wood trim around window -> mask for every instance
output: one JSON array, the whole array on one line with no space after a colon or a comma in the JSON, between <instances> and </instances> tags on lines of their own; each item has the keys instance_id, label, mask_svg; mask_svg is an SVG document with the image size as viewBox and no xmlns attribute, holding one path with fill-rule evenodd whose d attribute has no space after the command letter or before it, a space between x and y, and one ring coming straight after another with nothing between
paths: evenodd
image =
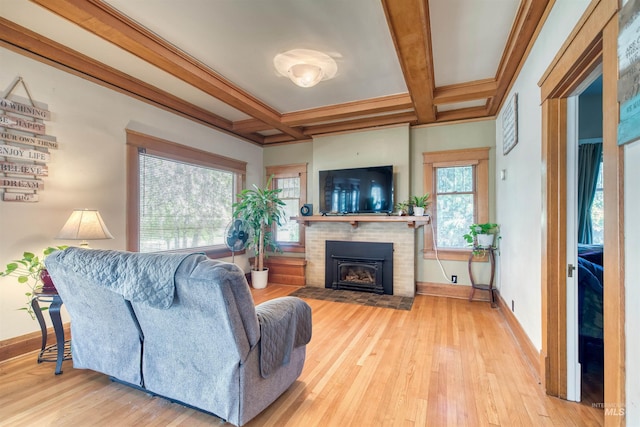
<instances>
[{"instance_id":1,"label":"wood trim around window","mask_svg":"<svg viewBox=\"0 0 640 427\"><path fill-rule=\"evenodd\" d=\"M126 154L127 191L126 200L126 250L134 252L139 251L139 207L140 203L139 192L139 150L144 149L147 153L174 160L227 171L234 173L234 185L236 194L240 191L246 178L246 162L219 155L127 129ZM204 253L211 258L219 258L231 256L231 251L224 245L173 251L171 252L183 252L196 250Z\"/></svg>"},{"instance_id":2,"label":"wood trim around window","mask_svg":"<svg viewBox=\"0 0 640 427\"><path fill-rule=\"evenodd\" d=\"M300 195L298 211L307 200L307 163L303 163L301 164L296 164L273 166L266 167L267 180L271 175L275 178L291 178L300 177ZM298 224L300 240L299 243L278 243L283 252L288 252L301 253L305 252L305 226L302 224Z\"/></svg>"},{"instance_id":3,"label":"wood trim around window","mask_svg":"<svg viewBox=\"0 0 640 427\"><path fill-rule=\"evenodd\" d=\"M486 223L489 219L489 147L470 149L441 151L423 153L423 190L432 194L432 206L436 204L435 196L434 168L439 167L476 165L476 212L474 213L477 223ZM433 229L437 223L437 212L434 207L431 211L431 219L433 227L424 227L424 239L423 258L428 259L436 259L436 250L434 242ZM441 259L464 261L468 260L471 249L438 249L437 257Z\"/></svg>"}]
</instances>

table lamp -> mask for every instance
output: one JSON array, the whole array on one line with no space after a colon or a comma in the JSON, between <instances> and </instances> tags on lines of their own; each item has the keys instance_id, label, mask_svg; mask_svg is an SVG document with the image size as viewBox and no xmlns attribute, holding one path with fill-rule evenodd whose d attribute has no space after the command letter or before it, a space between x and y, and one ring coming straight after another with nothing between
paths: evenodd
<instances>
[{"instance_id":1,"label":"table lamp","mask_svg":"<svg viewBox=\"0 0 640 427\"><path fill-rule=\"evenodd\" d=\"M56 237L56 239L75 240L82 240L79 247L88 248L89 246L87 240L114 239L109 231L97 210L84 209L82 210L74 210L69 218Z\"/></svg>"}]
</instances>

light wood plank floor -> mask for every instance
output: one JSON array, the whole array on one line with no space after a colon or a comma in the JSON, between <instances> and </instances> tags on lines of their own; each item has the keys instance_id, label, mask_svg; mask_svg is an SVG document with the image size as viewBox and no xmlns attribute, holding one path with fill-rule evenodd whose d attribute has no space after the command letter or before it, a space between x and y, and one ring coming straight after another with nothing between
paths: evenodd
<instances>
[{"instance_id":1,"label":"light wood plank floor","mask_svg":"<svg viewBox=\"0 0 640 427\"><path fill-rule=\"evenodd\" d=\"M518 426L603 426L603 411L546 396L529 369L499 312L487 303L423 296L417 296L412 311L405 311L307 299L313 310L313 338L307 349L307 359L302 375L296 383L270 407L251 422L249 426ZM71 362L64 362L62 375L54 376L52 363L36 364L35 353L0 363L0 426L177 426L224 425L217 418L111 382L102 374L72 368ZM256 303L293 292L294 287L270 285L267 289L253 292Z\"/></svg>"}]
</instances>

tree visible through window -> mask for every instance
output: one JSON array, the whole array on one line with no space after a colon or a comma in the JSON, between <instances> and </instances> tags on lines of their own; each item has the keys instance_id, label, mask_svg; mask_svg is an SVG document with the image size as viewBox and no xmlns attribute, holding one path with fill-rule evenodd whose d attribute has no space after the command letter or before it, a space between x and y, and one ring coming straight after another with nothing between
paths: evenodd
<instances>
[{"instance_id":1,"label":"tree visible through window","mask_svg":"<svg viewBox=\"0 0 640 427\"><path fill-rule=\"evenodd\" d=\"M144 252L194 250L205 253L210 257L221 257L230 255L223 238L224 231L231 219L232 205L246 175L246 162L230 158L140 133L127 129L127 250Z\"/></svg>"},{"instance_id":2,"label":"tree visible through window","mask_svg":"<svg viewBox=\"0 0 640 427\"><path fill-rule=\"evenodd\" d=\"M233 200L234 178L233 173L161 158L140 153L140 213L139 252L164 251L220 245L224 243L223 236L225 227L231 219L231 207Z\"/></svg>"},{"instance_id":3,"label":"tree visible through window","mask_svg":"<svg viewBox=\"0 0 640 427\"><path fill-rule=\"evenodd\" d=\"M300 177L294 177L292 178L274 178L274 188L283 190L280 194L280 198L285 204L284 208L285 216L283 223L276 226L276 241L280 243L299 243L300 239L300 225L296 222L289 219L293 216L298 216L300 205Z\"/></svg>"},{"instance_id":4,"label":"tree visible through window","mask_svg":"<svg viewBox=\"0 0 640 427\"><path fill-rule=\"evenodd\" d=\"M474 167L469 165L460 167L448 167L436 168L436 206L437 212L436 245L443 248L462 248L468 246L462 236L468 231L469 225L474 222L475 202Z\"/></svg>"},{"instance_id":5,"label":"tree visible through window","mask_svg":"<svg viewBox=\"0 0 640 427\"><path fill-rule=\"evenodd\" d=\"M285 204L284 208L285 214L283 224L274 226L275 240L283 252L304 252L304 227L294 220L289 219L300 215L300 208L306 201L307 175L307 164L292 164L294 165L271 166L266 168L267 177L273 176L271 187L284 190L279 194L280 198Z\"/></svg>"},{"instance_id":6,"label":"tree visible through window","mask_svg":"<svg viewBox=\"0 0 640 427\"><path fill-rule=\"evenodd\" d=\"M437 258L451 260L467 260L470 250L462 236L467 233L471 224L488 222L489 218L489 148L473 148L471 149L441 151L423 153L423 167L424 179L423 192L428 192L432 194L431 217L432 225L424 227L424 257L430 259Z\"/></svg>"}]
</instances>

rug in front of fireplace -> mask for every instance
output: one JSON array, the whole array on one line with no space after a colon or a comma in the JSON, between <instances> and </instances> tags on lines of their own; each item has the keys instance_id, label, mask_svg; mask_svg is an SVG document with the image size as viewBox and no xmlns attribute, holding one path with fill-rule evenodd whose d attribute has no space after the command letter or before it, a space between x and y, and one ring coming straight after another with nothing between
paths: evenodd
<instances>
[{"instance_id":1,"label":"rug in front of fireplace","mask_svg":"<svg viewBox=\"0 0 640 427\"><path fill-rule=\"evenodd\" d=\"M316 287L306 286L298 289L289 295L303 298L316 299L337 302L356 304L377 307L411 311L414 298L406 297L391 295L381 295L367 292L344 290L338 290Z\"/></svg>"}]
</instances>

